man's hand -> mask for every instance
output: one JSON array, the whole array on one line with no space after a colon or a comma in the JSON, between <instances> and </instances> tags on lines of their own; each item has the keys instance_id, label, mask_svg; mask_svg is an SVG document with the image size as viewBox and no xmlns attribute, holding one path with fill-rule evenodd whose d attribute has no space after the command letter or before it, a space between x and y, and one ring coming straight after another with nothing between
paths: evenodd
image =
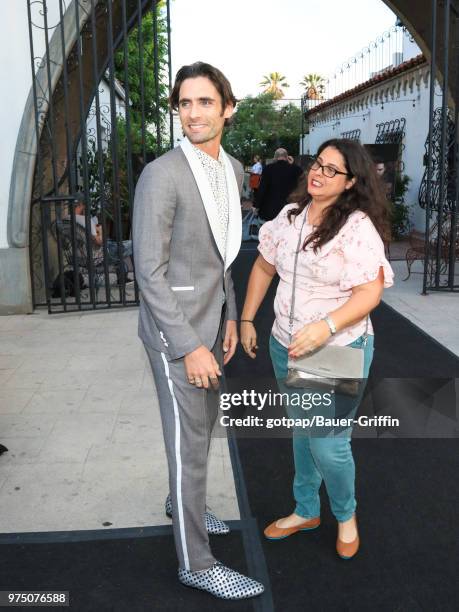
<instances>
[{"instance_id":1,"label":"man's hand","mask_svg":"<svg viewBox=\"0 0 459 612\"><path fill-rule=\"evenodd\" d=\"M237 346L238 340L237 328L236 321L232 320L228 320L226 323L226 327L225 336L223 343L224 358L223 363L225 365L230 361L234 354Z\"/></svg>"},{"instance_id":2,"label":"man's hand","mask_svg":"<svg viewBox=\"0 0 459 612\"><path fill-rule=\"evenodd\" d=\"M330 330L326 322L322 320L314 323L307 324L300 330L293 335L292 342L288 348L288 354L290 358L295 358L300 357L308 353L313 351L324 344L325 342L331 335Z\"/></svg>"},{"instance_id":3,"label":"man's hand","mask_svg":"<svg viewBox=\"0 0 459 612\"><path fill-rule=\"evenodd\" d=\"M189 383L194 385L199 388L203 387L208 389L209 385L216 391L219 387L218 376L222 375L218 364L213 354L203 344L201 346L184 356L184 360L187 379Z\"/></svg>"}]
</instances>

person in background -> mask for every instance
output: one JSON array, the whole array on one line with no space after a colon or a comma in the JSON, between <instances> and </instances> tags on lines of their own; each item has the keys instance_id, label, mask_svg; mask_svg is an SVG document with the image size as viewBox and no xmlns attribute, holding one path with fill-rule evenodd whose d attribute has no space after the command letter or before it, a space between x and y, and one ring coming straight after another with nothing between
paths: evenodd
<instances>
[{"instance_id":1,"label":"person in background","mask_svg":"<svg viewBox=\"0 0 459 612\"><path fill-rule=\"evenodd\" d=\"M126 278L126 282L134 282L128 275L128 270L132 268L132 261L133 249L132 240L125 240L121 241L121 259L119 256L119 251L118 242L111 239L106 240L107 251L112 261L115 262L123 261ZM99 224L97 216L90 217L91 231L91 235L94 247L93 252L93 256L97 262L102 261L103 234L102 225ZM75 216L75 220L81 227L86 228L86 205L83 196L79 196L74 207ZM122 272L118 269L117 273L119 283L121 280L121 276Z\"/></svg>"},{"instance_id":2,"label":"person in background","mask_svg":"<svg viewBox=\"0 0 459 612\"><path fill-rule=\"evenodd\" d=\"M378 176L383 184L384 192L389 200L393 194L393 183L388 175L387 168L385 163L382 159L378 159L374 162L375 166L376 172Z\"/></svg>"},{"instance_id":3,"label":"person in background","mask_svg":"<svg viewBox=\"0 0 459 612\"><path fill-rule=\"evenodd\" d=\"M252 202L255 202L257 193L259 186L263 169L260 156L255 155L253 159L254 162L250 170L249 186L251 190L251 194Z\"/></svg>"},{"instance_id":4,"label":"person in background","mask_svg":"<svg viewBox=\"0 0 459 612\"><path fill-rule=\"evenodd\" d=\"M74 206L75 220L81 227L86 228L86 206L85 201L82 196L79 196ZM90 218L91 230L91 235L95 246L98 247L102 246L103 242L102 232L102 228L98 221L97 215Z\"/></svg>"},{"instance_id":5,"label":"person in background","mask_svg":"<svg viewBox=\"0 0 459 612\"><path fill-rule=\"evenodd\" d=\"M278 385L282 393L311 393L312 389L293 389L285 384L288 359L301 357L326 345L357 347L364 351L364 376L366 381L372 359L374 332L368 315L379 303L384 289L393 285L393 271L384 254L384 242L390 235L389 209L375 167L364 147L355 141L336 139L322 144L307 176L307 190L297 194L296 203L285 206L275 219L264 224L260 230L259 256L252 269L241 319L241 342L246 353L252 358L256 357L257 339L254 319L274 276L278 274L280 278L274 305L275 320L270 339L270 353ZM336 549L340 558L349 559L357 553L360 541L356 523L355 468L350 439L351 428L332 432L311 427L293 430L293 448L295 471L293 494L296 504L293 513L271 523L264 532L267 539L280 540L297 532L317 528L320 523L320 505L319 488L325 483L332 511L338 523ZM339 414L344 407L346 415L354 415L365 389L362 383L358 397L346 397L339 393L334 394L334 414ZM296 253L295 313L292 330L290 327L293 275ZM289 417L297 417L297 412L288 404ZM318 406L319 416L325 408ZM312 408L307 415L315 414Z\"/></svg>"},{"instance_id":6,"label":"person in background","mask_svg":"<svg viewBox=\"0 0 459 612\"><path fill-rule=\"evenodd\" d=\"M265 221L274 219L286 204L289 195L297 186L299 179L302 174L302 169L297 165L288 161L288 153L286 149L282 148L278 148L274 154L274 162L266 166L262 173L259 187L254 205L257 210L260 217Z\"/></svg>"},{"instance_id":7,"label":"person in background","mask_svg":"<svg viewBox=\"0 0 459 612\"><path fill-rule=\"evenodd\" d=\"M375 169L378 176L381 177L384 175L385 171L385 163L381 160L377 160L375 163Z\"/></svg>"}]
</instances>

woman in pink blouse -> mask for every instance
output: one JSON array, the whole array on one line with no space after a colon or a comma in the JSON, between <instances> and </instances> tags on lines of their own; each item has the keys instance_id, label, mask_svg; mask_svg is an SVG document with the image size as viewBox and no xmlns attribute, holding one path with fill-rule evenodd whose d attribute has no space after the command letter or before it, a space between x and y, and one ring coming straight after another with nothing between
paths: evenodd
<instances>
[{"instance_id":1,"label":"woman in pink blouse","mask_svg":"<svg viewBox=\"0 0 459 612\"><path fill-rule=\"evenodd\" d=\"M275 274L280 276L274 305L275 319L270 340L270 353L278 385L282 392L297 393L301 391L284 386L288 359L302 356L325 344L358 347L364 349L366 378L373 358L373 329L368 317L368 340L364 342L368 314L379 304L384 288L393 285L393 272L384 254L384 241L390 237L388 206L372 161L365 149L355 141L336 139L323 143L307 177L307 192L299 195L296 204L286 205L275 219L264 224L260 230L259 255L251 272L241 322L241 341L245 351L252 358L256 357L257 335L253 320ZM337 551L340 557L348 559L355 555L360 545L355 515L355 468L350 441L350 428L330 436L328 430L320 433L295 429L293 439L295 474L293 489L296 506L293 513L270 524L264 532L268 539L282 539L297 532L317 528L320 523L320 507L319 488L324 480L332 511L338 522ZM289 341L289 319L291 303L294 260L301 228L303 245L298 256L292 343ZM363 388L358 398L345 398L336 394L335 410L340 403L349 415L354 414L363 393Z\"/></svg>"}]
</instances>

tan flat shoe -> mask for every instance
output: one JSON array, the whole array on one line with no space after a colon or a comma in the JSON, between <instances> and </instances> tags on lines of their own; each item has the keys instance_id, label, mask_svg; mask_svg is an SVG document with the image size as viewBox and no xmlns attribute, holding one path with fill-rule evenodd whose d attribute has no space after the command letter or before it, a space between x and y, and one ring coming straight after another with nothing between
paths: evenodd
<instances>
[{"instance_id":1,"label":"tan flat shoe","mask_svg":"<svg viewBox=\"0 0 459 612\"><path fill-rule=\"evenodd\" d=\"M336 549L338 554L341 558L346 560L350 559L355 556L359 549L360 543L359 535L357 529L357 534L355 539L350 542L343 542L337 537L336 545ZM356 523L356 530L357 528L357 521Z\"/></svg>"},{"instance_id":2,"label":"tan flat shoe","mask_svg":"<svg viewBox=\"0 0 459 612\"><path fill-rule=\"evenodd\" d=\"M311 519L306 520L298 525L294 527L283 528L276 525L277 521L275 521L268 526L264 531L265 537L272 540L276 540L283 539L290 536L299 531L307 531L312 530L316 528L320 525L320 517L316 517Z\"/></svg>"}]
</instances>

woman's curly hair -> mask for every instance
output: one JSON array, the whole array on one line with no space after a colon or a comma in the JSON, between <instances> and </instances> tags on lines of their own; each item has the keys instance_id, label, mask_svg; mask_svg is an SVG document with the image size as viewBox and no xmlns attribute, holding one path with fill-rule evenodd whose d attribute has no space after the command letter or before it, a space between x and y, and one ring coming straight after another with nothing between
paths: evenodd
<instances>
[{"instance_id":1,"label":"woman's curly hair","mask_svg":"<svg viewBox=\"0 0 459 612\"><path fill-rule=\"evenodd\" d=\"M356 179L355 183L350 189L343 191L335 202L326 208L321 223L304 242L303 249L312 242L315 252L333 238L344 225L352 212L359 210L367 214L385 243L390 240L390 212L389 203L385 195L382 183L376 172L374 162L365 148L356 141L345 139L332 139L323 143L318 149L317 157L328 147L332 147L341 153L349 176ZM298 203L298 208L291 209L288 213L289 222L294 217L300 214L312 199L307 190L307 172L300 180L299 188L289 197L289 201Z\"/></svg>"}]
</instances>

